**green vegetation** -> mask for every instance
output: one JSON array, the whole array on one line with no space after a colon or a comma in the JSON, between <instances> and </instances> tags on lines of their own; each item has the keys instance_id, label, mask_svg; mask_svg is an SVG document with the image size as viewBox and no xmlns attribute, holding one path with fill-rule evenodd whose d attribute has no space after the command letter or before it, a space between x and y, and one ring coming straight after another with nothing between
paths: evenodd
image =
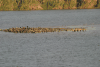
<instances>
[{"instance_id":1,"label":"green vegetation","mask_svg":"<svg viewBox=\"0 0 100 67\"><path fill-rule=\"evenodd\" d=\"M100 8L100 0L97 0L97 2L96 7L99 8Z\"/></svg>"},{"instance_id":2,"label":"green vegetation","mask_svg":"<svg viewBox=\"0 0 100 67\"><path fill-rule=\"evenodd\" d=\"M78 7L82 8L95 8L95 7L97 3L97 1L95 0L86 0L82 1L82 2L81 6Z\"/></svg>"},{"instance_id":3,"label":"green vegetation","mask_svg":"<svg viewBox=\"0 0 100 67\"><path fill-rule=\"evenodd\" d=\"M18 7L18 3L17 5L16 0L0 0L0 10L7 10L5 11L12 10L19 10Z\"/></svg>"},{"instance_id":4,"label":"green vegetation","mask_svg":"<svg viewBox=\"0 0 100 67\"><path fill-rule=\"evenodd\" d=\"M93 8L100 8L100 0L0 0L0 9L1 11L16 10L45 10L60 9L87 9L90 8L88 9Z\"/></svg>"}]
</instances>

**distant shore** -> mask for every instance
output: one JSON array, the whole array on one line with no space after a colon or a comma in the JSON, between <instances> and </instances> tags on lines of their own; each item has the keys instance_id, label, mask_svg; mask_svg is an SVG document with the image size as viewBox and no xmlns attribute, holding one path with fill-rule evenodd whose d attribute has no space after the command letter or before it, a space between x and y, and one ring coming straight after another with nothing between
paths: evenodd
<instances>
[{"instance_id":1,"label":"distant shore","mask_svg":"<svg viewBox=\"0 0 100 67\"><path fill-rule=\"evenodd\" d=\"M99 10L100 6L100 0L0 0L0 11L11 11L26 10L49 10L64 9L97 9L98 8Z\"/></svg>"}]
</instances>

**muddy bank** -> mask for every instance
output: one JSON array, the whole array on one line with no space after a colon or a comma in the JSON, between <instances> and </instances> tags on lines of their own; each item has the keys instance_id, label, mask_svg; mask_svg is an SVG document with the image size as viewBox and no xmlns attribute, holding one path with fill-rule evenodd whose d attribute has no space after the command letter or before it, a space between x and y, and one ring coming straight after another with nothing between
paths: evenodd
<instances>
[{"instance_id":1,"label":"muddy bank","mask_svg":"<svg viewBox=\"0 0 100 67\"><path fill-rule=\"evenodd\" d=\"M56 9L87 9L100 8L100 0L5 0L7 1L3 0L0 0L0 9L1 11L14 10L47 10L51 9L49 10Z\"/></svg>"}]
</instances>

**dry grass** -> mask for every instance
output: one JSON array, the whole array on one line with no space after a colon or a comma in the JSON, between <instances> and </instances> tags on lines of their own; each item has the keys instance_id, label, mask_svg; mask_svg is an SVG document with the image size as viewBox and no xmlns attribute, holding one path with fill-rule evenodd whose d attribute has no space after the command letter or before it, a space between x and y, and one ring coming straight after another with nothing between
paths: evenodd
<instances>
[{"instance_id":1,"label":"dry grass","mask_svg":"<svg viewBox=\"0 0 100 67\"><path fill-rule=\"evenodd\" d=\"M100 8L100 1L98 0L0 0L0 10L6 10L4 11L11 10L48 10L51 9L49 10L54 9L87 9Z\"/></svg>"}]
</instances>

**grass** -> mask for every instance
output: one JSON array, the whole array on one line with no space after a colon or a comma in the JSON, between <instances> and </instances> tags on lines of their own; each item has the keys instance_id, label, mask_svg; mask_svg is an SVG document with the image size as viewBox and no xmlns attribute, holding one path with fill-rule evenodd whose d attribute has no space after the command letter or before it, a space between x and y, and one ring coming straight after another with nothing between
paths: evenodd
<instances>
[{"instance_id":1,"label":"grass","mask_svg":"<svg viewBox=\"0 0 100 67\"><path fill-rule=\"evenodd\" d=\"M60 9L87 9L90 8L88 9L93 8L100 8L100 0L94 1L96 0L0 0L0 9L1 11L16 10L45 10Z\"/></svg>"}]
</instances>

